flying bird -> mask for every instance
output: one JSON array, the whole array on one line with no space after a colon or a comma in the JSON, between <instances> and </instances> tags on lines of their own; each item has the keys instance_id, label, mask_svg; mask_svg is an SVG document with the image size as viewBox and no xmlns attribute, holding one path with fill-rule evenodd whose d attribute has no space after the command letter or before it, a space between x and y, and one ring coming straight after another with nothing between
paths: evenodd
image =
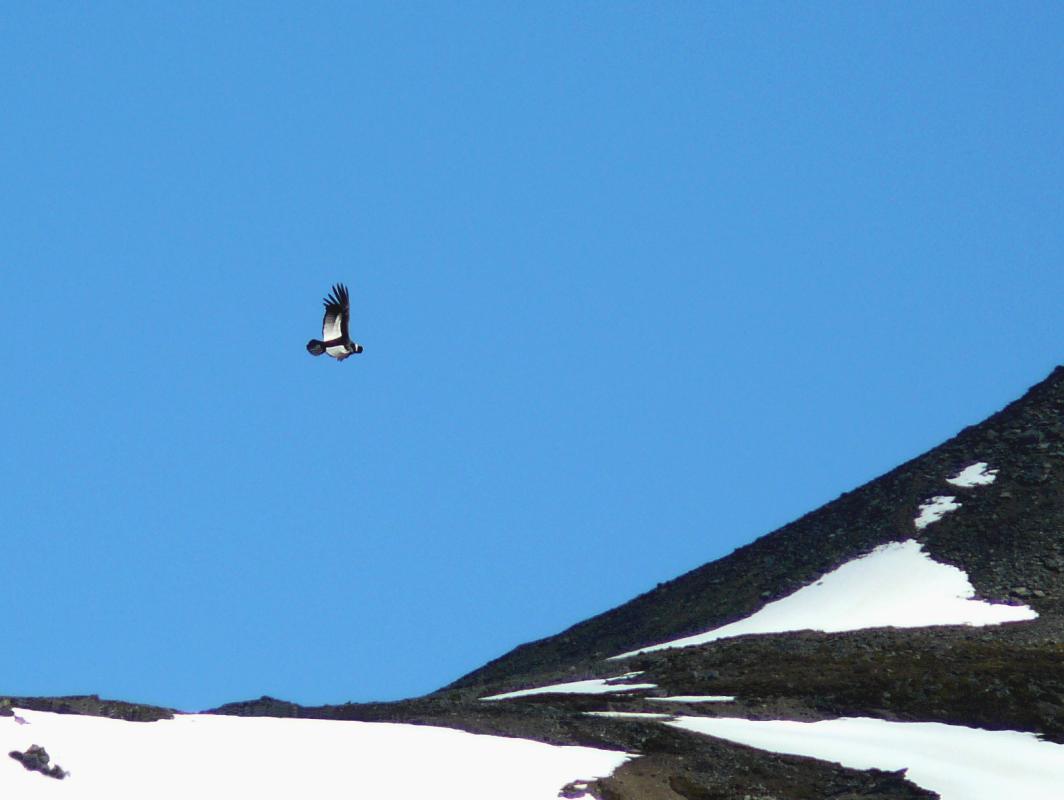
<instances>
[{"instance_id":1,"label":"flying bird","mask_svg":"<svg viewBox=\"0 0 1064 800\"><path fill-rule=\"evenodd\" d=\"M363 353L363 346L351 341L349 334L349 297L347 288L342 284L337 284L332 287L331 293L322 300L325 307L322 332L322 340L313 339L308 342L307 347L308 352L315 356L326 354L340 361L353 354Z\"/></svg>"}]
</instances>

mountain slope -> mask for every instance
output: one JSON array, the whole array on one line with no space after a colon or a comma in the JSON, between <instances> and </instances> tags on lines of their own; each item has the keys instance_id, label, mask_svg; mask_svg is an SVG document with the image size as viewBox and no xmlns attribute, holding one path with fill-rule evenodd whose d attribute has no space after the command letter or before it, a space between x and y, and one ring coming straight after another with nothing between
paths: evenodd
<instances>
[{"instance_id":1,"label":"mountain slope","mask_svg":"<svg viewBox=\"0 0 1064 800\"><path fill-rule=\"evenodd\" d=\"M999 412L923 455L732 553L550 638L524 645L426 697L399 702L306 707L266 697L216 708L215 714L412 723L635 754L609 777L575 781L559 789L561 796L624 800L783 800L787 798L926 798L973 800L1021 794L1027 798L1055 798L1064 779L1064 524L1064 367ZM171 711L86 698L18 698L9 707L164 721ZM1013 767L991 756L1004 746L1015 763L1030 764L1021 781Z\"/></svg>"},{"instance_id":2,"label":"mountain slope","mask_svg":"<svg viewBox=\"0 0 1064 800\"><path fill-rule=\"evenodd\" d=\"M887 542L916 538L936 561L959 566L967 573L979 597L1001 602L1025 602L1038 612L1044 624L1055 627L1064 611L1064 588L1060 580L1064 564L1064 367L1058 367L1047 379L983 423L967 428L940 446L717 561L706 564L619 607L578 624L557 635L522 646L453 683L450 688L492 686L524 676L591 664L594 660L718 627L751 615L766 604L811 583L838 566ZM921 504L936 496L955 496L962 507L922 530L914 525ZM945 481L976 462L986 462L998 475L991 485L961 488Z\"/></svg>"},{"instance_id":3,"label":"mountain slope","mask_svg":"<svg viewBox=\"0 0 1064 800\"><path fill-rule=\"evenodd\" d=\"M622 747L641 754L609 778L591 783L590 794L600 798L881 797L939 796L891 772L856 772L823 762L773 754L690 733L728 718L834 724L839 717L862 717L896 724L938 725L943 735L990 736L986 731L1025 730L1047 738L1046 772L1063 778L1064 743L1064 613L1064 368L1059 368L1019 400L934 449L737 551L552 637L519 647L428 697L400 704L330 706L308 709L263 700L221 708L224 714L280 713L353 719L396 717L564 742ZM917 553L934 564L929 580L970 583L972 596L960 604L990 601L999 616L1022 620L990 625L924 625L890 618L858 629L780 630L618 656L709 631L751 622L892 549ZM984 768L986 745L966 751L951 740L941 747L958 752L970 775L948 775L945 785L969 800L979 791L1008 792L1010 775ZM912 577L904 567L874 579L888 583L865 588L885 595ZM908 758L883 744L882 761L854 762L862 768ZM669 718L684 724L685 739L663 731Z\"/></svg>"}]
</instances>

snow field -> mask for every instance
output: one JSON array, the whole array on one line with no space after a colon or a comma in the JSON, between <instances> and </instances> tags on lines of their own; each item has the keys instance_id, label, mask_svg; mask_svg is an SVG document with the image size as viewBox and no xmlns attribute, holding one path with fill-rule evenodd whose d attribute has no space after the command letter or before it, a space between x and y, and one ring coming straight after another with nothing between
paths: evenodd
<instances>
[{"instance_id":1,"label":"snow field","mask_svg":"<svg viewBox=\"0 0 1064 800\"><path fill-rule=\"evenodd\" d=\"M991 731L939 723L891 722L867 718L846 718L809 723L786 721L756 721L734 718L684 717L665 724L773 752L804 756L840 763L854 769L908 770L906 777L919 786L939 793L943 800L1005 800L1012 797L1027 800L1060 800L1064 795L1064 746L1039 740L1035 734L1006 731Z\"/></svg>"},{"instance_id":2,"label":"snow field","mask_svg":"<svg viewBox=\"0 0 1064 800\"><path fill-rule=\"evenodd\" d=\"M19 710L27 725L0 716L0 742L4 756L0 764L0 795L21 800L44 798L129 800L145 798L231 797L402 800L413 798L446 798L456 800L557 800L559 790L569 782L607 776L630 757L626 753L582 747L561 747L523 739L476 735L446 728L400 724L201 715L181 715L172 720L147 723ZM5 754L13 750L25 751L31 744L41 745L70 776L60 781L28 770Z\"/></svg>"}]
</instances>

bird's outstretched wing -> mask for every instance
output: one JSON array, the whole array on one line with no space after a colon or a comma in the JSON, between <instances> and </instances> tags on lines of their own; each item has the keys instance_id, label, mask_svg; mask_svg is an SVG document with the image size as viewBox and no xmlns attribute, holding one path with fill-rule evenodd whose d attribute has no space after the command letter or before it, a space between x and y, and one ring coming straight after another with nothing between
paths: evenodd
<instances>
[{"instance_id":1,"label":"bird's outstretched wing","mask_svg":"<svg viewBox=\"0 0 1064 800\"><path fill-rule=\"evenodd\" d=\"M336 342L346 343L349 339L348 329L349 321L349 297L347 287L343 284L337 284L332 287L332 292L323 301L325 309L322 338L327 345Z\"/></svg>"}]
</instances>

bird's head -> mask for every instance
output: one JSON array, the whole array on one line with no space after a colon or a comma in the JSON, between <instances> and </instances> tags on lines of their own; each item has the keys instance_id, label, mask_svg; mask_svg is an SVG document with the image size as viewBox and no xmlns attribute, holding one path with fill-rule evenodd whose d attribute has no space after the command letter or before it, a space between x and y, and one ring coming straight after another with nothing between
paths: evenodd
<instances>
[{"instance_id":1,"label":"bird's head","mask_svg":"<svg viewBox=\"0 0 1064 800\"><path fill-rule=\"evenodd\" d=\"M356 343L352 346L354 347L353 352L355 354L359 354L363 352L363 346L359 344Z\"/></svg>"}]
</instances>

